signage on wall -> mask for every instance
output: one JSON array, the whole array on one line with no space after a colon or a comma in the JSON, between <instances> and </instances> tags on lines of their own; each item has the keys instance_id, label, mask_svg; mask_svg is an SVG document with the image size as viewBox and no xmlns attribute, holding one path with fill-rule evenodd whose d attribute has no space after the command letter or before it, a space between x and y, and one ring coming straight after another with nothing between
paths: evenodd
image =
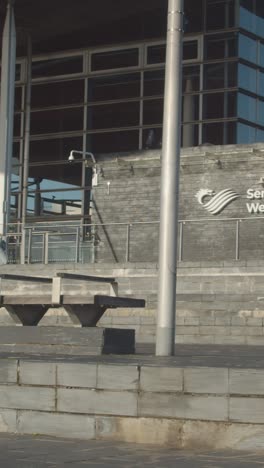
<instances>
[{"instance_id":1,"label":"signage on wall","mask_svg":"<svg viewBox=\"0 0 264 468\"><path fill-rule=\"evenodd\" d=\"M210 213L216 215L222 212L232 201L236 200L240 196L235 191L231 189L227 189L223 190L215 194L214 190L206 189L200 189L195 196L200 204L203 205L204 209ZM209 201L204 200L208 197L210 197Z\"/></svg>"},{"instance_id":2,"label":"signage on wall","mask_svg":"<svg viewBox=\"0 0 264 468\"><path fill-rule=\"evenodd\" d=\"M247 192L246 196L248 200L253 200L249 203L246 203L248 212L252 214L264 213L264 190L262 190L248 189Z\"/></svg>"},{"instance_id":3,"label":"signage on wall","mask_svg":"<svg viewBox=\"0 0 264 468\"><path fill-rule=\"evenodd\" d=\"M195 196L199 204L212 215L217 215L221 213L225 208L237 199L242 197L236 192L230 188L221 191L216 194L214 190L208 189L201 189L197 192ZM246 192L246 209L249 214L264 214L264 189L260 190L249 188Z\"/></svg>"}]
</instances>

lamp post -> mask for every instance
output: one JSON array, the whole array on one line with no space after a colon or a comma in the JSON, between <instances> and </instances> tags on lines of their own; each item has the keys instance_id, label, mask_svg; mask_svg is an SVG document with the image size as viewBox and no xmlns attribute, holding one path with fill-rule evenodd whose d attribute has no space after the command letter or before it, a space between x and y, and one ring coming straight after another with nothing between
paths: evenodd
<instances>
[{"instance_id":1,"label":"lamp post","mask_svg":"<svg viewBox=\"0 0 264 468\"><path fill-rule=\"evenodd\" d=\"M167 42L165 84L162 153L160 216L159 265L158 304L156 350L156 356L168 356L174 354L175 334L176 299L177 240L178 222L179 163L180 159L181 135L181 94L182 80L181 76L182 60L183 11L184 0L168 0L168 19Z\"/></svg>"}]
</instances>

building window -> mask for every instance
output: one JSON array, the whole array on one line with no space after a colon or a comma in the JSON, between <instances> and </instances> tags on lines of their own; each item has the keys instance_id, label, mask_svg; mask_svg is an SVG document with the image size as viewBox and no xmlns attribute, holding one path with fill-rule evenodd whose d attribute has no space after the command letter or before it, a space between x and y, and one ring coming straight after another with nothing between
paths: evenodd
<instances>
[{"instance_id":1,"label":"building window","mask_svg":"<svg viewBox=\"0 0 264 468\"><path fill-rule=\"evenodd\" d=\"M67 160L71 150L74 149L82 149L83 138L81 134L80 136L69 136L59 137L52 139L43 139L45 138L35 140L31 139L30 146L30 162L36 161L35 162L63 161Z\"/></svg>"},{"instance_id":2,"label":"building window","mask_svg":"<svg viewBox=\"0 0 264 468\"><path fill-rule=\"evenodd\" d=\"M257 63L257 41L243 34L239 34L239 57L244 59L250 62Z\"/></svg>"},{"instance_id":3,"label":"building window","mask_svg":"<svg viewBox=\"0 0 264 468\"><path fill-rule=\"evenodd\" d=\"M78 107L76 108L67 108L43 111L36 111L31 113L31 134L34 135L39 134L60 133L77 131L81 131L83 128L83 107Z\"/></svg>"},{"instance_id":4,"label":"building window","mask_svg":"<svg viewBox=\"0 0 264 468\"><path fill-rule=\"evenodd\" d=\"M216 30L221 29L230 28L235 26L235 0L206 0L206 30L210 31L211 30Z\"/></svg>"},{"instance_id":5,"label":"building window","mask_svg":"<svg viewBox=\"0 0 264 468\"><path fill-rule=\"evenodd\" d=\"M209 60L213 59L213 60L226 58L235 57L238 55L237 44L237 33L225 34L211 35L205 35L205 59Z\"/></svg>"},{"instance_id":6,"label":"building window","mask_svg":"<svg viewBox=\"0 0 264 468\"><path fill-rule=\"evenodd\" d=\"M72 149L91 151L95 153L112 153L142 149L160 149L162 145L162 132L165 78L165 40L126 47L100 48L72 54L33 59L31 105L30 180L33 184L29 198L29 207L39 206L41 194L43 216L77 214L80 209L77 192L89 192L89 188L81 187L80 179L70 187L66 172L72 170L72 177L76 169L72 166L64 170L54 166L65 165ZM208 31L203 35L185 36L183 45L182 102L182 146L187 147L205 144L249 143L263 139L264 125L264 72L261 67L264 63L264 41L233 31L220 31L234 24L232 13L234 4L232 0L206 0L202 2L207 12L214 11L214 18L203 19L201 1L197 0L194 10L190 11L190 2L186 0L186 11L190 22L196 16L200 18L199 28L207 26ZM20 162L17 166L18 174L22 174L24 139L26 83L24 73L26 61L20 59L17 70L17 79L15 95L14 142L14 158ZM21 187L13 179L12 196L13 213L18 213L18 208L21 204ZM43 176L44 181L39 180L46 165L50 173ZM54 194L54 183L61 187L61 193ZM220 32L210 32L213 27Z\"/></svg>"},{"instance_id":7,"label":"building window","mask_svg":"<svg viewBox=\"0 0 264 468\"><path fill-rule=\"evenodd\" d=\"M107 51L99 53L93 53L91 60L91 71L99 71L113 69L123 68L134 67L139 65L139 52L137 48L133 48L131 49L123 49L111 51Z\"/></svg>"},{"instance_id":8,"label":"building window","mask_svg":"<svg viewBox=\"0 0 264 468\"><path fill-rule=\"evenodd\" d=\"M92 130L112 128L120 127L139 126L139 109L140 111L139 101L137 102L113 103L109 104L105 104L93 106L89 106L87 109L87 129Z\"/></svg>"},{"instance_id":9,"label":"building window","mask_svg":"<svg viewBox=\"0 0 264 468\"><path fill-rule=\"evenodd\" d=\"M83 69L83 56L73 56L71 57L65 57L53 59L45 60L33 60L32 65L32 78L39 78L73 74L82 73Z\"/></svg>"},{"instance_id":10,"label":"building window","mask_svg":"<svg viewBox=\"0 0 264 468\"><path fill-rule=\"evenodd\" d=\"M141 80L140 73L132 73L130 74L114 75L97 77L93 78L89 78L88 83L88 102L112 101L117 100L133 98L139 98L140 94L140 88Z\"/></svg>"},{"instance_id":11,"label":"building window","mask_svg":"<svg viewBox=\"0 0 264 468\"><path fill-rule=\"evenodd\" d=\"M257 122L257 99L250 96L243 93L238 93L238 117L255 123Z\"/></svg>"},{"instance_id":12,"label":"building window","mask_svg":"<svg viewBox=\"0 0 264 468\"><path fill-rule=\"evenodd\" d=\"M32 86L31 97L31 102L32 108L40 108L53 106L64 106L76 104L82 104L84 101L84 80L80 80L76 80L66 81L59 81L50 83L40 84L35 84Z\"/></svg>"},{"instance_id":13,"label":"building window","mask_svg":"<svg viewBox=\"0 0 264 468\"><path fill-rule=\"evenodd\" d=\"M257 70L247 66L243 64L239 64L238 67L238 86L253 93L257 93Z\"/></svg>"}]
</instances>

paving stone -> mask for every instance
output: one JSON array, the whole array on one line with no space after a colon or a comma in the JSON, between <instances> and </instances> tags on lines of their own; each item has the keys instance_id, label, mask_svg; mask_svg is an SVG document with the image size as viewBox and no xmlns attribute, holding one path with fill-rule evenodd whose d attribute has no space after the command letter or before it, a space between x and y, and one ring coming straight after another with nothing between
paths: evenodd
<instances>
[{"instance_id":1,"label":"paving stone","mask_svg":"<svg viewBox=\"0 0 264 468\"><path fill-rule=\"evenodd\" d=\"M33 411L29 412L27 411L18 411L18 419L17 428L18 432L26 434L43 434L56 436L73 438L80 439L91 439L95 437L95 422L94 417L81 415L64 414Z\"/></svg>"},{"instance_id":2,"label":"paving stone","mask_svg":"<svg viewBox=\"0 0 264 468\"><path fill-rule=\"evenodd\" d=\"M229 392L232 394L262 395L264 395L264 371L255 369L230 369L229 374Z\"/></svg>"},{"instance_id":3,"label":"paving stone","mask_svg":"<svg viewBox=\"0 0 264 468\"><path fill-rule=\"evenodd\" d=\"M226 421L228 418L228 400L225 396L221 397L207 396L200 396L178 395L166 393L151 393L153 394L148 393L142 393L139 397L139 416L147 417L151 416L156 417L179 418L188 419L195 419L221 421Z\"/></svg>"},{"instance_id":4,"label":"paving stone","mask_svg":"<svg viewBox=\"0 0 264 468\"><path fill-rule=\"evenodd\" d=\"M16 431L16 424L17 414L16 410L0 409L0 433L15 433Z\"/></svg>"},{"instance_id":5,"label":"paving stone","mask_svg":"<svg viewBox=\"0 0 264 468\"><path fill-rule=\"evenodd\" d=\"M55 386L56 382L56 364L47 362L47 363L32 362L24 361L19 360L19 383L21 384L34 385Z\"/></svg>"},{"instance_id":6,"label":"paving stone","mask_svg":"<svg viewBox=\"0 0 264 468\"><path fill-rule=\"evenodd\" d=\"M80 389L69 389L59 388L57 394L57 407L59 412L65 412L87 414L101 414L111 415L137 416L137 394L132 392L124 391L112 391Z\"/></svg>"},{"instance_id":7,"label":"paving stone","mask_svg":"<svg viewBox=\"0 0 264 468\"><path fill-rule=\"evenodd\" d=\"M245 398L231 397L229 404L229 419L232 421L236 421L246 423L264 423L264 398Z\"/></svg>"},{"instance_id":8,"label":"paving stone","mask_svg":"<svg viewBox=\"0 0 264 468\"><path fill-rule=\"evenodd\" d=\"M232 317L231 322L232 325L237 326L245 326L246 324L246 318L242 317Z\"/></svg>"},{"instance_id":9,"label":"paving stone","mask_svg":"<svg viewBox=\"0 0 264 468\"><path fill-rule=\"evenodd\" d=\"M224 369L208 368L204 367L202 368L188 368L184 369L184 391L190 393L207 393L224 394L228 393L228 369Z\"/></svg>"},{"instance_id":10,"label":"paving stone","mask_svg":"<svg viewBox=\"0 0 264 468\"><path fill-rule=\"evenodd\" d=\"M21 409L36 410L51 411L55 409L55 389L50 388L38 387L24 387L15 385L11 385L7 386L1 385L0 388L0 407L10 409Z\"/></svg>"},{"instance_id":11,"label":"paving stone","mask_svg":"<svg viewBox=\"0 0 264 468\"><path fill-rule=\"evenodd\" d=\"M250 317L246 319L246 323L248 326L255 327L262 327L263 325L263 323L262 318L254 318Z\"/></svg>"},{"instance_id":12,"label":"paving stone","mask_svg":"<svg viewBox=\"0 0 264 468\"><path fill-rule=\"evenodd\" d=\"M148 367L142 366L140 372L140 388L142 391L157 392L167 391L168 392L179 392L183 390L183 370L178 368L154 367Z\"/></svg>"},{"instance_id":13,"label":"paving stone","mask_svg":"<svg viewBox=\"0 0 264 468\"><path fill-rule=\"evenodd\" d=\"M0 359L0 383L16 383L17 381L17 368L18 362L16 359L10 360L4 359Z\"/></svg>"},{"instance_id":14,"label":"paving stone","mask_svg":"<svg viewBox=\"0 0 264 468\"><path fill-rule=\"evenodd\" d=\"M89 363L85 364L75 363L57 363L57 382L59 386L70 387L75 387L96 388L97 376L97 365Z\"/></svg>"},{"instance_id":15,"label":"paving stone","mask_svg":"<svg viewBox=\"0 0 264 468\"><path fill-rule=\"evenodd\" d=\"M177 323L176 325L176 331L178 335L199 335L199 327L197 326L177 326Z\"/></svg>"},{"instance_id":16,"label":"paving stone","mask_svg":"<svg viewBox=\"0 0 264 468\"><path fill-rule=\"evenodd\" d=\"M245 329L245 335L255 336L259 336L263 335L263 327L251 326L253 327L246 326Z\"/></svg>"},{"instance_id":17,"label":"paving stone","mask_svg":"<svg viewBox=\"0 0 264 468\"><path fill-rule=\"evenodd\" d=\"M138 389L139 381L139 373L138 366L124 366L120 365L118 366L100 364L98 365L97 384L97 389L122 390L134 390Z\"/></svg>"},{"instance_id":18,"label":"paving stone","mask_svg":"<svg viewBox=\"0 0 264 468\"><path fill-rule=\"evenodd\" d=\"M233 336L226 336L220 335L214 337L214 343L217 345L245 345L246 343L246 337L241 335L237 336L231 335Z\"/></svg>"}]
</instances>

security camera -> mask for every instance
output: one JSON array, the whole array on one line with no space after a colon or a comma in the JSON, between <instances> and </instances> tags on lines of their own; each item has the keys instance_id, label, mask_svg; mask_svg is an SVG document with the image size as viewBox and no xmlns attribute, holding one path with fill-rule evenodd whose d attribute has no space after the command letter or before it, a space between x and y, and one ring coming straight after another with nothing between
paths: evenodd
<instances>
[{"instance_id":1,"label":"security camera","mask_svg":"<svg viewBox=\"0 0 264 468\"><path fill-rule=\"evenodd\" d=\"M73 153L73 151L71 151L69 156L68 159L69 162L73 162L75 159Z\"/></svg>"}]
</instances>

